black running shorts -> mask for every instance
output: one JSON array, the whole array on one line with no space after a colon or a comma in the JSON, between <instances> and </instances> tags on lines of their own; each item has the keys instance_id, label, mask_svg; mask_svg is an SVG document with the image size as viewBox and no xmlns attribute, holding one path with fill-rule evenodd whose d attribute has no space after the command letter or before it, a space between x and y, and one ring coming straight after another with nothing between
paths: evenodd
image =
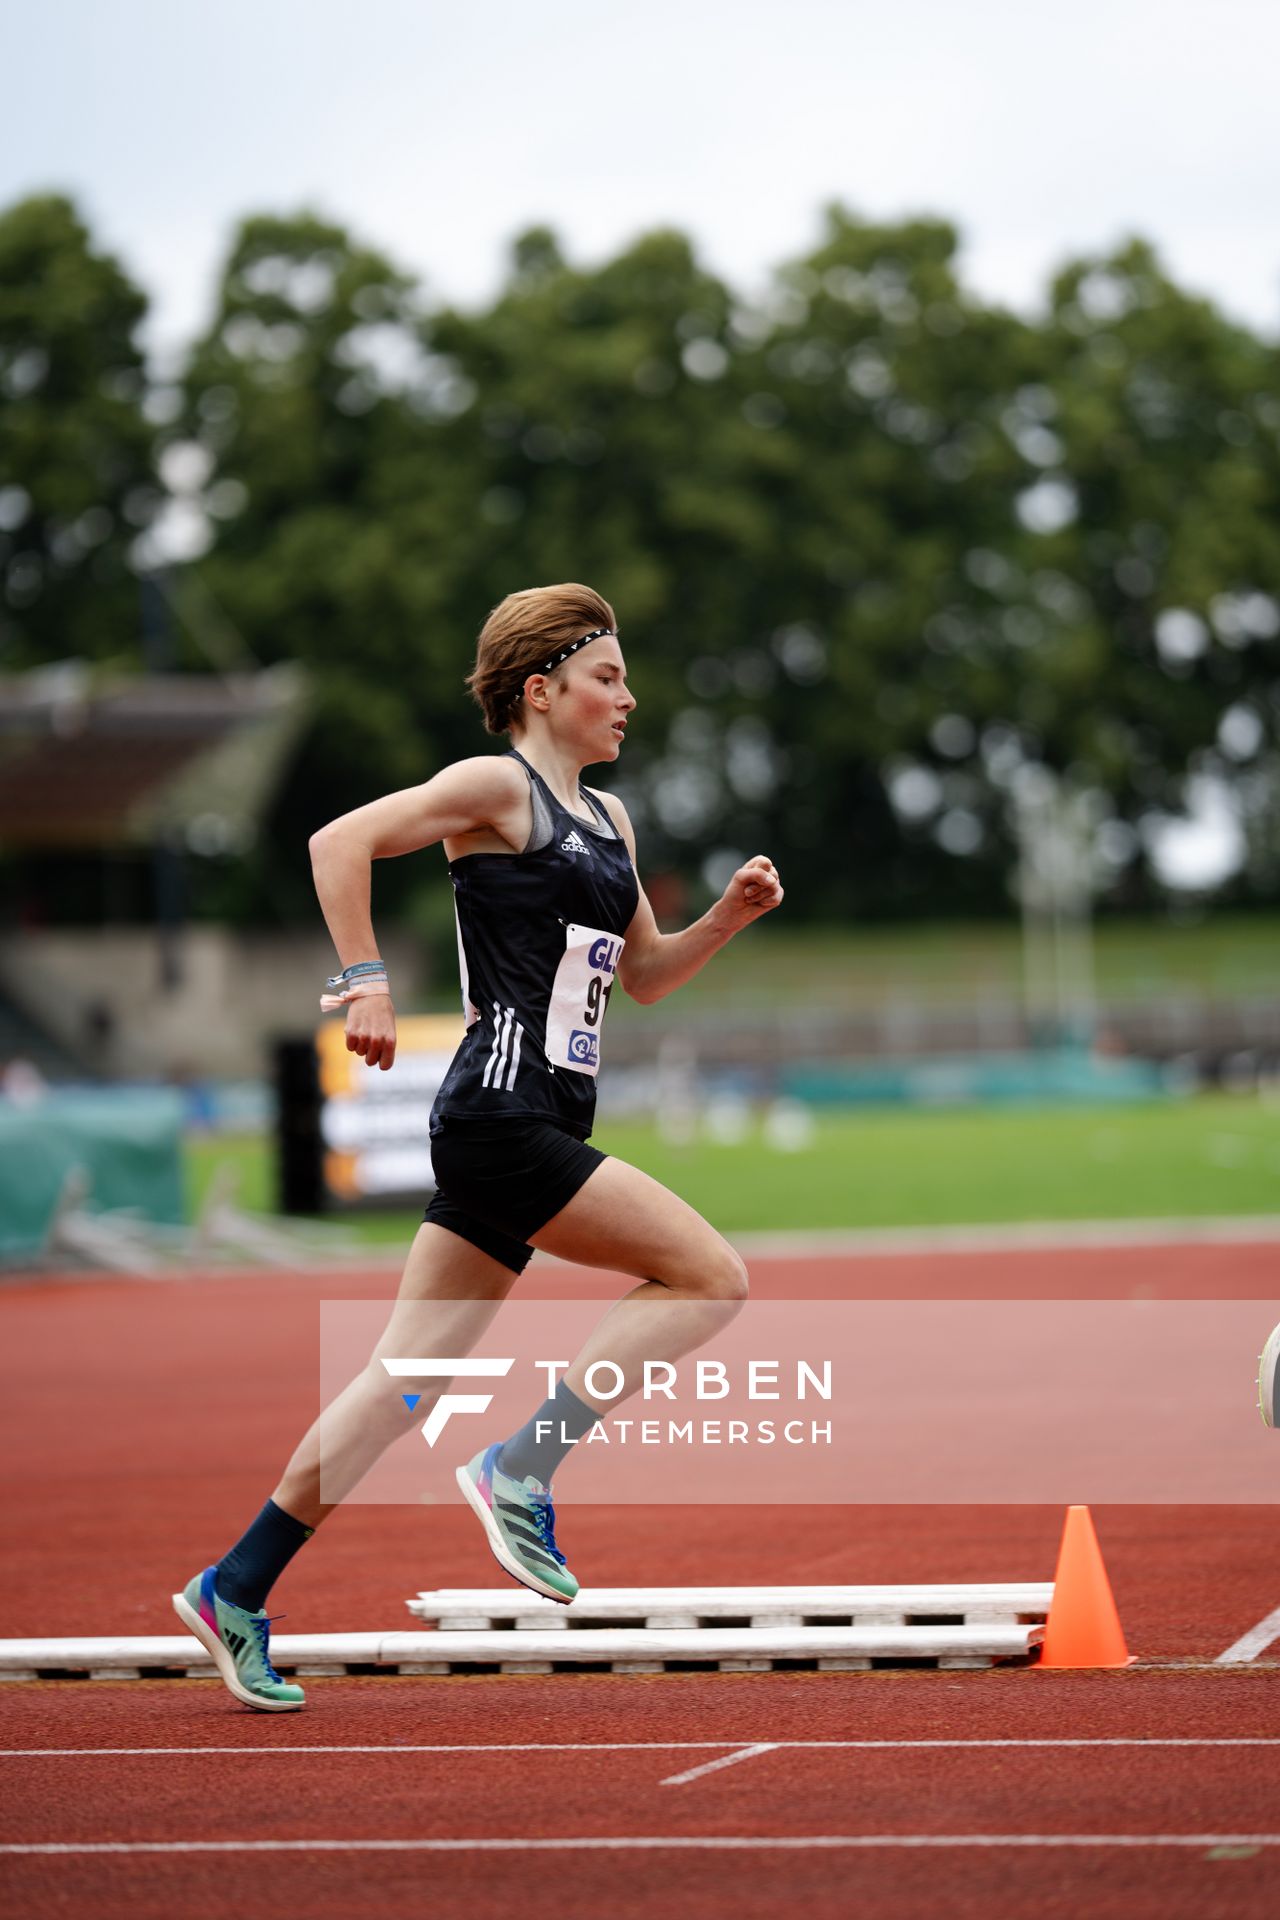
<instances>
[{"instance_id":1,"label":"black running shorts","mask_svg":"<svg viewBox=\"0 0 1280 1920\"><path fill-rule=\"evenodd\" d=\"M453 1232L518 1274L533 1254L528 1239L565 1207L607 1155L549 1121L513 1119L505 1121L448 1119L431 1138L431 1156L438 1188L424 1214L424 1220Z\"/></svg>"}]
</instances>

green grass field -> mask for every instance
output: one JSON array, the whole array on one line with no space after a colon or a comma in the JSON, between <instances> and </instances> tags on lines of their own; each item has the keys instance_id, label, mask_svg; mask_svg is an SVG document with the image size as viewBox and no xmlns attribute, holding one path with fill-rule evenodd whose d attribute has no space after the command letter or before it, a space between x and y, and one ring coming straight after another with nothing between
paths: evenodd
<instances>
[{"instance_id":1,"label":"green grass field","mask_svg":"<svg viewBox=\"0 0 1280 1920\"><path fill-rule=\"evenodd\" d=\"M768 1147L757 1123L737 1145L722 1145L700 1139L687 1146L666 1145L647 1124L602 1125L595 1142L668 1183L724 1231L883 1228L1009 1222L1280 1213L1280 1106L1254 1097L1208 1095L1177 1102L1121 1108L1030 1110L892 1111L817 1116L812 1145L795 1153ZM231 1160L240 1175L240 1204L261 1212L272 1207L271 1148L263 1139L193 1140L188 1147L189 1191L195 1208L217 1163ZM353 1219L352 1228L370 1244L405 1244L421 1214L399 1211Z\"/></svg>"}]
</instances>

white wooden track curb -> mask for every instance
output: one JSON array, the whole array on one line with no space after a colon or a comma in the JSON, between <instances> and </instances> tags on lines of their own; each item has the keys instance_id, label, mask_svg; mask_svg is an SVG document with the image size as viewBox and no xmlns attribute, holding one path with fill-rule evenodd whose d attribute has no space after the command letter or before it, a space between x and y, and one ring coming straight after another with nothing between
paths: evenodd
<instances>
[{"instance_id":1,"label":"white wooden track curb","mask_svg":"<svg viewBox=\"0 0 1280 1920\"><path fill-rule=\"evenodd\" d=\"M550 1672L557 1666L602 1666L618 1671L652 1673L695 1663L730 1671L766 1670L778 1663L803 1662L823 1670L860 1670L877 1663L926 1662L942 1667L986 1667L997 1661L1026 1662L1040 1643L1053 1589L1051 1583L878 1587L637 1588L584 1590L568 1609L518 1589L461 1589L422 1593L407 1605L425 1625L414 1631L272 1636L272 1660L280 1670L305 1675L364 1670L440 1675L480 1667L509 1672ZM193 1638L179 1634L0 1641L0 1678L16 1680L63 1674L105 1679L213 1674L213 1662Z\"/></svg>"}]
</instances>

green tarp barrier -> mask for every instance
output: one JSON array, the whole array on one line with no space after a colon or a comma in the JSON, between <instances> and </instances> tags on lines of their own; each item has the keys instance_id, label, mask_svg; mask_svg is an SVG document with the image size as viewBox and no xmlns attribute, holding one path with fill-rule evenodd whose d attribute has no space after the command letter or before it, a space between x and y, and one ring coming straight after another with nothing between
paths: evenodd
<instances>
[{"instance_id":1,"label":"green tarp barrier","mask_svg":"<svg viewBox=\"0 0 1280 1920\"><path fill-rule=\"evenodd\" d=\"M1151 1100L1184 1090L1176 1075L1158 1064L1140 1060L1100 1058L1080 1049L1064 1049L1030 1053L990 1054L797 1067L782 1074L781 1089L789 1097L817 1106L900 1105L924 1106L1099 1103Z\"/></svg>"},{"instance_id":2,"label":"green tarp barrier","mask_svg":"<svg viewBox=\"0 0 1280 1920\"><path fill-rule=\"evenodd\" d=\"M29 1104L0 1099L0 1259L12 1261L39 1250L69 1171L82 1167L89 1180L88 1208L95 1212L128 1207L155 1223L180 1225L184 1218L181 1136L184 1110L182 1095L168 1089L127 1089L48 1092Z\"/></svg>"}]
</instances>

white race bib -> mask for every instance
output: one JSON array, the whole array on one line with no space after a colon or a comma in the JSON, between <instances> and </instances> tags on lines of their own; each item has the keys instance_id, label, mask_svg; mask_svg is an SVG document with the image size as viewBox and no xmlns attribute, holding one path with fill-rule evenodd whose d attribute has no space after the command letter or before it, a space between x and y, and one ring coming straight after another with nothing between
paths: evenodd
<instances>
[{"instance_id":1,"label":"white race bib","mask_svg":"<svg viewBox=\"0 0 1280 1920\"><path fill-rule=\"evenodd\" d=\"M547 1014L545 1052L550 1065L595 1076L599 1070L600 1051L599 1040L608 996L625 943L621 936L571 924L566 927L566 948L555 976Z\"/></svg>"}]
</instances>

